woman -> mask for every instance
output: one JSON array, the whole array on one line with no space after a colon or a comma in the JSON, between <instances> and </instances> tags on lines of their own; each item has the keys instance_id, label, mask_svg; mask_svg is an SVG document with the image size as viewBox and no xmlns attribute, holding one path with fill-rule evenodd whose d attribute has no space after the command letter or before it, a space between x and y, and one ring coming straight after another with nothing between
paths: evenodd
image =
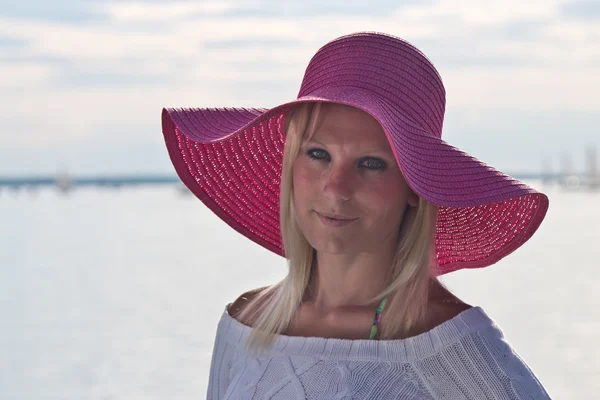
<instances>
[{"instance_id":1,"label":"woman","mask_svg":"<svg viewBox=\"0 0 600 400\"><path fill-rule=\"evenodd\" d=\"M440 77L430 61L409 43L393 36L376 33L357 33L333 40L321 48L309 63L297 99L271 109L163 109L163 130L170 156L180 177L195 195L233 228L264 247L286 257L290 272L280 283L245 293L226 308L218 327L208 391L208 399L509 399L544 399L549 397L537 379L504 339L502 333L481 308L468 306L442 286L436 276L459 269L487 267L521 246L537 230L547 211L548 197L498 171L441 140L446 95Z\"/></svg>"}]
</instances>

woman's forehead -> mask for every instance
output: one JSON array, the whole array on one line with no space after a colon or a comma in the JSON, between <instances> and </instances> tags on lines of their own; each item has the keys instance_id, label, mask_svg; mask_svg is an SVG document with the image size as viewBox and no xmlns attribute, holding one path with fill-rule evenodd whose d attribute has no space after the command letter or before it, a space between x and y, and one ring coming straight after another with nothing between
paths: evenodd
<instances>
[{"instance_id":1,"label":"woman's forehead","mask_svg":"<svg viewBox=\"0 0 600 400\"><path fill-rule=\"evenodd\" d=\"M316 125L314 134L311 139L326 144L339 144L337 143L364 145L368 144L377 147L385 147L389 148L389 144L382 127L371 115L359 109L348 106L336 104L325 104L321 111Z\"/></svg>"}]
</instances>

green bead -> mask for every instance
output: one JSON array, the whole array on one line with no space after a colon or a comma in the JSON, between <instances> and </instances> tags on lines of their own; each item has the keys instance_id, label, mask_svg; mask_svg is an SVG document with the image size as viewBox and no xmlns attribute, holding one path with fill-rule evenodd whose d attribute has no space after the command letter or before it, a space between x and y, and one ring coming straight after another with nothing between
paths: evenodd
<instances>
[{"instance_id":1,"label":"green bead","mask_svg":"<svg viewBox=\"0 0 600 400\"><path fill-rule=\"evenodd\" d=\"M376 325L373 325L371 329L370 336L370 340L372 340L374 339L376 335L378 330Z\"/></svg>"}]
</instances>

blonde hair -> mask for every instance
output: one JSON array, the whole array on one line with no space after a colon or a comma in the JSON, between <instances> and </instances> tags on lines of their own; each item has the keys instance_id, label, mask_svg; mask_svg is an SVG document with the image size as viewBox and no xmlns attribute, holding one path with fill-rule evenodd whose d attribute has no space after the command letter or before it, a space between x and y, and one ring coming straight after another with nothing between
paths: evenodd
<instances>
[{"instance_id":1,"label":"blonde hair","mask_svg":"<svg viewBox=\"0 0 600 400\"><path fill-rule=\"evenodd\" d=\"M239 315L243 319L256 317L253 332L247 343L248 349L263 350L271 345L276 336L287 329L303 300L313 272L316 250L307 242L296 221L294 207L294 192L292 174L293 166L303 142L310 139L318 122L323 103L304 103L297 107L288 115L286 127L286 140L284 148L280 195L280 223L282 239L289 270L286 276L283 280L259 293ZM388 296L379 339L393 339L406 336L411 330L424 320L429 296L430 282L440 286L431 267L433 260L433 244L437 214L437 206L419 197L418 207L407 207L403 220L399 229L399 239L394 261L390 269L390 284L371 301L378 302Z\"/></svg>"}]
</instances>

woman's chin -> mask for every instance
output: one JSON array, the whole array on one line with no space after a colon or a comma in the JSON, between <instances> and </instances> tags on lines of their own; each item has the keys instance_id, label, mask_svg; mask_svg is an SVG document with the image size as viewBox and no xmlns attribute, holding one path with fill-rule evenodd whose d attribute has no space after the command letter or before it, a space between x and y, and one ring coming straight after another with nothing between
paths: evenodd
<instances>
[{"instance_id":1,"label":"woman's chin","mask_svg":"<svg viewBox=\"0 0 600 400\"><path fill-rule=\"evenodd\" d=\"M322 242L319 243L311 244L316 251L323 254L337 255L348 254L356 253L357 247L355 243L351 243L344 241L332 241Z\"/></svg>"}]
</instances>

